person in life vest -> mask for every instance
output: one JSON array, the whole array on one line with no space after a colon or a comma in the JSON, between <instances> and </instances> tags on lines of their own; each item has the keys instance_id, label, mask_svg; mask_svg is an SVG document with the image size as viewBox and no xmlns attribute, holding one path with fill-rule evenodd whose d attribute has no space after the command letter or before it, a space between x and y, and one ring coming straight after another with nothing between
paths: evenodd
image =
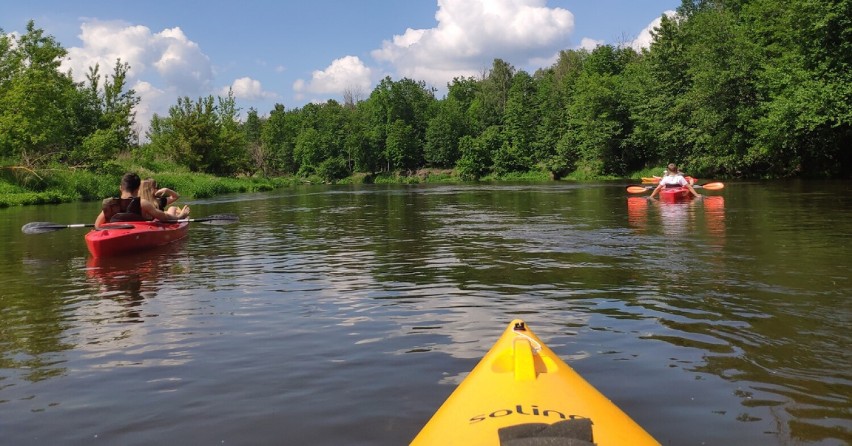
<instances>
[{"instance_id":1,"label":"person in life vest","mask_svg":"<svg viewBox=\"0 0 852 446\"><path fill-rule=\"evenodd\" d=\"M694 197L698 198L700 196L691 185L678 170L677 164L671 163L667 166L666 175L662 177L657 187L654 189L649 198L654 198L662 188L669 187L677 187L679 186L686 187Z\"/></svg>"},{"instance_id":2,"label":"person in life vest","mask_svg":"<svg viewBox=\"0 0 852 446\"><path fill-rule=\"evenodd\" d=\"M95 220L95 227L98 228L104 224L109 222L122 221L142 221L142 216L138 192L141 182L140 177L134 173L126 173L122 178L120 185L120 196L108 198L102 201L102 210Z\"/></svg>"},{"instance_id":3,"label":"person in life vest","mask_svg":"<svg viewBox=\"0 0 852 446\"><path fill-rule=\"evenodd\" d=\"M156 181L150 178L142 181L139 194L140 200L141 212L144 219L149 220L155 219L162 222L166 222L186 218L190 213L190 209L187 205L180 209L176 206L169 206L179 198L179 194L172 190L167 188L158 188Z\"/></svg>"}]
</instances>

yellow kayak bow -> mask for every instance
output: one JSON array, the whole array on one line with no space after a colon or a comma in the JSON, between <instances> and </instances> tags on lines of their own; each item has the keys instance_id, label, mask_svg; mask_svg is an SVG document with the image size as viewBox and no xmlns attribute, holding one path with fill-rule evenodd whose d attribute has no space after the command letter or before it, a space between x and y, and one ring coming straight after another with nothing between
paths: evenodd
<instances>
[{"instance_id":1,"label":"yellow kayak bow","mask_svg":"<svg viewBox=\"0 0 852 446\"><path fill-rule=\"evenodd\" d=\"M412 442L412 446L433 445L562 445L632 446L659 445L647 432L557 356L527 327L524 321L517 319L512 322L490 350L441 406Z\"/></svg>"}]
</instances>

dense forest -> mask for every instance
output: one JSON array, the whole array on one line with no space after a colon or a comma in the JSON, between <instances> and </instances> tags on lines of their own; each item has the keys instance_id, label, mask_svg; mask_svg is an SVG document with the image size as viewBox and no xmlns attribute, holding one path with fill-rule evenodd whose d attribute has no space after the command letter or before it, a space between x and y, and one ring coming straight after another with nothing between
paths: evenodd
<instances>
[{"instance_id":1,"label":"dense forest","mask_svg":"<svg viewBox=\"0 0 852 446\"><path fill-rule=\"evenodd\" d=\"M118 60L107 77L93 66L81 84L58 67L66 52L59 43L29 22L26 33L17 37L0 32L0 165L6 171L32 171L59 164L92 171L113 170L120 155L150 162L163 159L192 171L224 176L313 176L332 182L359 173L414 172L422 168L451 169L462 179L471 180L517 172L545 172L556 178L622 177L642 169L677 161L694 175L724 177L848 177L852 169L852 22L852 0L684 0L674 17L664 17L649 49L638 52L627 46L602 45L592 50L563 50L553 65L530 74L498 59L478 78L454 78L442 99L421 80L384 78L366 98L350 91L340 100L289 109L280 104L264 114L250 108L243 117L234 97L179 98L166 116L155 116L143 138L136 128L134 107L140 100L125 82L130 67Z\"/></svg>"}]
</instances>

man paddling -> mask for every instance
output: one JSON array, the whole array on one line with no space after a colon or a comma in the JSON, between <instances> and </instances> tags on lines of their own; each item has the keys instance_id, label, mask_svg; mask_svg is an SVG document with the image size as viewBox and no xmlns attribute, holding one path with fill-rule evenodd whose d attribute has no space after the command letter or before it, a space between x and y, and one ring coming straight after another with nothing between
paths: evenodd
<instances>
[{"instance_id":1,"label":"man paddling","mask_svg":"<svg viewBox=\"0 0 852 446\"><path fill-rule=\"evenodd\" d=\"M138 196L138 192L141 182L140 177L134 173L126 173L122 178L120 185L120 196L105 199L102 203L102 210L96 219L95 226L97 228L106 223L110 222L115 218L122 221L138 220L142 220L142 214Z\"/></svg>"}]
</instances>

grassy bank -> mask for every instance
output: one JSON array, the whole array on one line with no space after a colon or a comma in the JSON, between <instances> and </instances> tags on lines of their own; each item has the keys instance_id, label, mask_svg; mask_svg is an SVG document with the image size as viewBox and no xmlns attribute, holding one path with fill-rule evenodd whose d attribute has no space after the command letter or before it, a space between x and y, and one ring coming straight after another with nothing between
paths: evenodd
<instances>
[{"instance_id":1,"label":"grassy bank","mask_svg":"<svg viewBox=\"0 0 852 446\"><path fill-rule=\"evenodd\" d=\"M300 178L290 177L268 178L251 177L229 178L218 177L207 174L189 172L176 166L164 164L142 166L127 163L114 165L108 172L95 173L80 169L70 169L60 166L34 171L22 168L6 167L0 170L0 207L98 200L118 194L118 185L123 174L128 171L136 172L143 178L154 177L161 186L168 187L180 192L186 198L206 198L222 194L266 191L298 184L310 183L319 184L324 182L319 178ZM451 169L424 169L413 173L398 172L374 174L356 174L342 180L337 184L393 184L448 183L463 182ZM554 179L546 172L535 171L524 173L514 173L500 176L492 175L482 178L481 181L527 182L545 182ZM589 176L579 169L565 177L569 181L593 181L619 179L614 177ZM643 176L659 175L663 167L642 170L629 176L637 180Z\"/></svg>"},{"instance_id":2,"label":"grassy bank","mask_svg":"<svg viewBox=\"0 0 852 446\"><path fill-rule=\"evenodd\" d=\"M6 168L0 171L0 207L98 200L119 194L118 185L123 174L127 171L137 172L142 178L154 177L160 185L179 191L182 196L188 198L206 198L222 194L267 191L297 183L297 180L290 178L259 178L253 177L231 178L223 178L210 175L183 171L178 169L155 172L149 169L137 166L119 167L112 171L96 173L79 169L75 170L58 167L36 171Z\"/></svg>"}]
</instances>

